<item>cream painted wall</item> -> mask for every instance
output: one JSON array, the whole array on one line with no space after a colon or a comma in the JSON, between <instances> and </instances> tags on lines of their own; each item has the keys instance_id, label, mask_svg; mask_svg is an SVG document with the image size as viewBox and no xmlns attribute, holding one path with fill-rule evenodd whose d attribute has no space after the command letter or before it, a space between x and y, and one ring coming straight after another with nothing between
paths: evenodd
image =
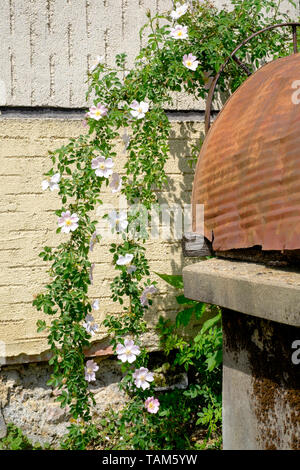
<instances>
[{"instance_id":1,"label":"cream painted wall","mask_svg":"<svg viewBox=\"0 0 300 470\"><path fill-rule=\"evenodd\" d=\"M0 169L1 175L0 208L0 341L4 342L7 356L26 360L26 356L39 355L47 349L45 335L36 333L36 321L43 316L32 307L33 296L40 292L49 278L46 265L37 255L45 244L53 246L63 237L55 234L57 219L53 211L60 207L57 192L42 192L41 185L43 172L48 171L51 162L47 154L47 150L53 150L84 131L80 120L38 119L0 119ZM160 196L161 201L166 202L190 203L193 175L187 161L191 151L191 145L197 142L203 129L203 123L192 122L173 122L170 140L171 153L166 167L170 183L170 189L163 192ZM97 320L101 321L107 312L120 312L120 306L110 300L110 290L109 285L115 273L106 241L95 247L90 259L95 263L94 282L90 289L91 298L101 298L101 307L97 314ZM180 242L164 241L151 241L146 245L152 271L167 273L181 273L183 266L193 260L183 260ZM154 349L157 345L157 339L152 330L160 314L173 317L176 309L174 295L166 295L172 291L164 282L157 278L159 285L159 293L151 310L146 314L150 330L145 340ZM121 137L117 144L116 168L121 170L125 160L124 144ZM103 328L94 340L102 341L103 347L107 345L106 334ZM117 196L105 193L104 202L117 203Z\"/></svg>"}]
</instances>

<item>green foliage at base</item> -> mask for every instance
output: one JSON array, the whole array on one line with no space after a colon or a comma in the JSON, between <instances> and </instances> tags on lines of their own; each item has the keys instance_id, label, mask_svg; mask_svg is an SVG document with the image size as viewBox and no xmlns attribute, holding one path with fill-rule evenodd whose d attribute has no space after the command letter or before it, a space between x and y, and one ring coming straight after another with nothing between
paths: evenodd
<instances>
[{"instance_id":1,"label":"green foliage at base","mask_svg":"<svg viewBox=\"0 0 300 470\"><path fill-rule=\"evenodd\" d=\"M177 370L185 371L188 376L188 387L158 391L162 384L155 377L156 397L160 402L159 410L153 415L146 410L144 398L128 395L128 403L122 410L117 412L111 409L104 418L94 426L82 427L73 425L62 448L77 449L89 448L103 450L189 450L220 449L222 445L221 431L222 413L222 341L221 314L218 308L187 299L180 292L176 299L181 308L174 322L160 318L157 327L164 356L166 360L159 368L152 370L165 373L169 377ZM184 339L181 328L186 326L192 318L200 319L209 312L209 319L203 322L201 329L194 338ZM182 277L156 273L169 284L182 292Z\"/></svg>"},{"instance_id":2,"label":"green foliage at base","mask_svg":"<svg viewBox=\"0 0 300 470\"><path fill-rule=\"evenodd\" d=\"M50 448L50 445L46 444L43 447L38 443L33 444L22 432L18 427L11 423L7 424L7 433L6 437L0 440L0 450L46 450Z\"/></svg>"},{"instance_id":3,"label":"green foliage at base","mask_svg":"<svg viewBox=\"0 0 300 470\"><path fill-rule=\"evenodd\" d=\"M210 438L213 433L220 433L222 417L222 340L221 313L219 308L187 299L181 294L175 298L183 308L177 315L175 323L160 317L157 327L161 341L161 345L166 354L175 353L173 361L174 366L182 366L188 374L189 382L188 388L182 392L183 397L182 404L186 398L187 403L192 403L197 417L194 426L199 426L206 430L206 439ZM209 314L209 318L203 323L200 332L193 338L185 340L179 327L187 325L186 316L188 311L188 321L192 320L191 309L196 319L201 319L205 314ZM169 276L168 283L178 289L182 286L173 284L172 276ZM178 285L178 275L175 281Z\"/></svg>"},{"instance_id":4,"label":"green foliage at base","mask_svg":"<svg viewBox=\"0 0 300 470\"><path fill-rule=\"evenodd\" d=\"M122 411L118 413L111 411L105 419L101 420L99 427L99 433L96 439L90 443L91 448L110 450L182 450L205 449L209 445L213 444L216 448L220 448L221 444L220 430L218 429L211 434L212 439L209 438L204 428L196 426L198 405L195 399L193 400L181 390L175 390L157 395L160 402L160 411L156 414L150 414L144 409L142 401L133 399Z\"/></svg>"}]
</instances>

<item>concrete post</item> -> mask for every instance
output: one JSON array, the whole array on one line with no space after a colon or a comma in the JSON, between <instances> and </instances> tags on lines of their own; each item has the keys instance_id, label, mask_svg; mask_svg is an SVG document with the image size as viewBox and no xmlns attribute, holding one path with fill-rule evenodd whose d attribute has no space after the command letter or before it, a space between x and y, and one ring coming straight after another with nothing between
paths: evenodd
<instances>
[{"instance_id":1,"label":"concrete post","mask_svg":"<svg viewBox=\"0 0 300 470\"><path fill-rule=\"evenodd\" d=\"M276 449L281 450L300 449L300 396L299 392L300 380L300 319L299 310L300 288L300 270L271 268L257 264L224 260L215 258L184 268L183 273L186 297L222 306L223 334L223 446L225 450L258 450Z\"/></svg>"}]
</instances>

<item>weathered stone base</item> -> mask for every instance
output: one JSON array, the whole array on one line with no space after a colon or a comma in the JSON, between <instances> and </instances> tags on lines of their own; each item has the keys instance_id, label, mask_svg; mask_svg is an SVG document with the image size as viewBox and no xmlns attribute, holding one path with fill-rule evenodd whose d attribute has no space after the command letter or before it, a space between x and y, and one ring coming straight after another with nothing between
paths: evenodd
<instances>
[{"instance_id":1,"label":"weathered stone base","mask_svg":"<svg viewBox=\"0 0 300 470\"><path fill-rule=\"evenodd\" d=\"M0 438L5 437L7 424L11 423L20 428L32 443L38 442L42 444L49 443L53 448L58 448L62 437L66 434L71 417L66 408L61 408L59 403L55 399L58 392L47 385L51 372L51 368L45 361L27 364L15 364L2 366L0 370ZM90 389L94 394L96 404L92 409L92 415L94 422L98 421L108 409L119 410L128 402L128 396L120 390L119 384L123 376L119 362L116 357L102 358L93 357L100 369L96 372L96 381L90 383ZM152 352L150 356L149 366L154 373L155 383L155 390L160 392L177 388L184 389L188 386L188 377L184 370L178 367L174 368L169 366L167 357L161 352Z\"/></svg>"},{"instance_id":2,"label":"weathered stone base","mask_svg":"<svg viewBox=\"0 0 300 470\"><path fill-rule=\"evenodd\" d=\"M55 392L46 384L50 377L50 367L45 363L36 364L3 366L0 371L0 438L6 434L6 424L11 423L19 427L32 442L38 442L42 444L48 443L57 448L61 437L66 433L70 417L66 409L62 409L55 399ZM93 410L93 417L96 419L102 415L109 406L116 410L122 407L125 402L125 395L120 391L118 383L122 377L119 365L115 359L98 360L99 369L97 373L97 380L91 385L91 389L94 393L96 404Z\"/></svg>"},{"instance_id":3,"label":"weathered stone base","mask_svg":"<svg viewBox=\"0 0 300 470\"><path fill-rule=\"evenodd\" d=\"M300 365L293 364L292 359L293 350L292 343L300 336L298 328L223 309L223 324L224 340L223 357L224 361L223 370L223 449L239 450L269 449L292 450L300 449Z\"/></svg>"}]
</instances>

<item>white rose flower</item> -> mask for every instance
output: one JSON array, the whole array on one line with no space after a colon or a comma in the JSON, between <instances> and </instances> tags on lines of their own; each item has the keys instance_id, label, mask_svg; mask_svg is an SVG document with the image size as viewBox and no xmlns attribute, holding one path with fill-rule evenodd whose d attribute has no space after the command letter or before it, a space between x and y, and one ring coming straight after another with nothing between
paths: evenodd
<instances>
[{"instance_id":1,"label":"white rose flower","mask_svg":"<svg viewBox=\"0 0 300 470\"><path fill-rule=\"evenodd\" d=\"M197 68L199 64L199 62L196 57L192 54L191 53L187 55L184 55L183 58L183 65L187 68L193 71L195 71Z\"/></svg>"},{"instance_id":2,"label":"white rose flower","mask_svg":"<svg viewBox=\"0 0 300 470\"><path fill-rule=\"evenodd\" d=\"M62 212L61 216L58 220L58 226L61 227L61 231L64 233L69 233L70 231L74 231L78 228L78 224L79 218L76 213L71 214L70 210L65 212Z\"/></svg>"},{"instance_id":3,"label":"white rose flower","mask_svg":"<svg viewBox=\"0 0 300 470\"><path fill-rule=\"evenodd\" d=\"M188 37L188 30L187 26L183 26L179 24L173 28L171 29L170 36L175 39L187 39Z\"/></svg>"},{"instance_id":4,"label":"white rose flower","mask_svg":"<svg viewBox=\"0 0 300 470\"><path fill-rule=\"evenodd\" d=\"M127 266L127 273L130 274L131 274L137 270L136 266L132 265L131 262L134 256L135 255L130 254L126 254L123 256L124 255L119 255L119 257L117 261L116 262L117 265L123 266Z\"/></svg>"},{"instance_id":5,"label":"white rose flower","mask_svg":"<svg viewBox=\"0 0 300 470\"><path fill-rule=\"evenodd\" d=\"M83 327L85 328L87 332L93 336L94 336L97 331L99 330L99 326L95 321L94 317L92 315L88 314L85 318L85 322L83 323Z\"/></svg>"},{"instance_id":6,"label":"white rose flower","mask_svg":"<svg viewBox=\"0 0 300 470\"><path fill-rule=\"evenodd\" d=\"M99 310L99 299L96 299L92 304L92 309L95 310Z\"/></svg>"},{"instance_id":7,"label":"white rose flower","mask_svg":"<svg viewBox=\"0 0 300 470\"><path fill-rule=\"evenodd\" d=\"M148 112L149 108L149 104L143 101L139 103L135 99L131 104L130 106L131 110L130 112L132 116L138 119L141 119L145 117L145 113Z\"/></svg>"},{"instance_id":8,"label":"white rose flower","mask_svg":"<svg viewBox=\"0 0 300 470\"><path fill-rule=\"evenodd\" d=\"M43 180L42 183L42 189L45 190L49 188L51 191L58 190L59 188L60 177L60 173L56 173L51 177L50 181L46 180Z\"/></svg>"},{"instance_id":9,"label":"white rose flower","mask_svg":"<svg viewBox=\"0 0 300 470\"><path fill-rule=\"evenodd\" d=\"M104 56L98 56L100 55L96 56L96 58L92 63L90 70L93 71L96 69L99 64L103 62Z\"/></svg>"},{"instance_id":10,"label":"white rose flower","mask_svg":"<svg viewBox=\"0 0 300 470\"><path fill-rule=\"evenodd\" d=\"M113 173L111 178L111 182L110 182L109 186L111 189L112 193L115 193L120 191L122 187L122 179L118 173Z\"/></svg>"},{"instance_id":11,"label":"white rose flower","mask_svg":"<svg viewBox=\"0 0 300 470\"><path fill-rule=\"evenodd\" d=\"M133 377L135 380L134 382L137 387L137 388L141 388L144 390L150 387L150 383L148 382L152 382L154 379L153 375L147 368L141 367L141 368L136 370L133 375Z\"/></svg>"},{"instance_id":12,"label":"white rose flower","mask_svg":"<svg viewBox=\"0 0 300 470\"><path fill-rule=\"evenodd\" d=\"M131 340L125 339L124 344L123 346L121 343L117 344L116 350L118 359L122 361L122 362L126 362L133 363L136 359L137 356L141 353L140 348L136 345L134 344L133 340Z\"/></svg>"},{"instance_id":13,"label":"white rose flower","mask_svg":"<svg viewBox=\"0 0 300 470\"><path fill-rule=\"evenodd\" d=\"M128 253L123 256L124 255L119 255L118 260L117 259L116 264L122 266L130 264L133 258L133 254L128 254Z\"/></svg>"},{"instance_id":14,"label":"white rose flower","mask_svg":"<svg viewBox=\"0 0 300 470\"><path fill-rule=\"evenodd\" d=\"M96 105L94 105L90 108L88 113L86 113L86 117L99 121L101 118L107 115L108 110L103 104L99 103Z\"/></svg>"},{"instance_id":15,"label":"white rose flower","mask_svg":"<svg viewBox=\"0 0 300 470\"><path fill-rule=\"evenodd\" d=\"M157 292L157 290L155 286L154 285L150 285L145 288L140 298L140 303L141 301L142 306L149 306L149 301L152 297L152 294Z\"/></svg>"},{"instance_id":16,"label":"white rose flower","mask_svg":"<svg viewBox=\"0 0 300 470\"><path fill-rule=\"evenodd\" d=\"M88 360L85 367L85 379L89 382L94 381L96 380L96 376L95 373L99 368L97 364L92 360Z\"/></svg>"},{"instance_id":17,"label":"white rose flower","mask_svg":"<svg viewBox=\"0 0 300 470\"><path fill-rule=\"evenodd\" d=\"M108 178L112 175L113 171L112 169L114 165L114 164L111 158L105 158L104 156L100 156L93 159L91 164L91 168L95 170L95 174L100 177Z\"/></svg>"},{"instance_id":18,"label":"white rose flower","mask_svg":"<svg viewBox=\"0 0 300 470\"><path fill-rule=\"evenodd\" d=\"M178 19L186 13L188 9L188 4L185 4L176 6L175 11L174 9L171 13L171 15L172 19L176 20Z\"/></svg>"}]
</instances>

